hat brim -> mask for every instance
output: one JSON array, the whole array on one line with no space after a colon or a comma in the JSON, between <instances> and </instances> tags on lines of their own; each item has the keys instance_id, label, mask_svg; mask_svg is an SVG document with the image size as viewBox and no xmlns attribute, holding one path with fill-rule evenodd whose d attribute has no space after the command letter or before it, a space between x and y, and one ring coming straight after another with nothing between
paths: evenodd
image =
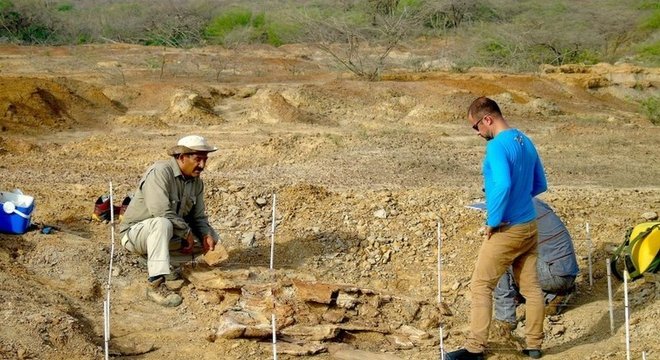
<instances>
[{"instance_id":1,"label":"hat brim","mask_svg":"<svg viewBox=\"0 0 660 360\"><path fill-rule=\"evenodd\" d=\"M209 146L207 147L195 147L193 148L180 145L177 145L167 150L169 156L185 154L197 153L201 152L206 153L214 152L218 150L218 148Z\"/></svg>"}]
</instances>

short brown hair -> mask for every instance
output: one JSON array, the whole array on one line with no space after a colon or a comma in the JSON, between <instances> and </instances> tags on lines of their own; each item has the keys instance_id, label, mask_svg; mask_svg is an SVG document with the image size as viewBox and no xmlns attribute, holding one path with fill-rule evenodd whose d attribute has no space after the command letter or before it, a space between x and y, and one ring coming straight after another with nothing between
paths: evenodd
<instances>
[{"instance_id":1,"label":"short brown hair","mask_svg":"<svg viewBox=\"0 0 660 360\"><path fill-rule=\"evenodd\" d=\"M483 96L474 100L468 109L468 117L472 116L473 119L481 118L487 114L496 114L500 116L502 115L501 111L497 103L493 100L489 98Z\"/></svg>"}]
</instances>

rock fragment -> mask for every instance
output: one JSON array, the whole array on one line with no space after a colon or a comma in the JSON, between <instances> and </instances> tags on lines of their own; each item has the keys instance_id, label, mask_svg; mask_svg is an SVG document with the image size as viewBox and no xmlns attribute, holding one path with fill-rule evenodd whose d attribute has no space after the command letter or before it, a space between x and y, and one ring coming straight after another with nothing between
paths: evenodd
<instances>
[{"instance_id":1,"label":"rock fragment","mask_svg":"<svg viewBox=\"0 0 660 360\"><path fill-rule=\"evenodd\" d=\"M248 232L244 234L241 240L241 242L242 244L247 247L253 247L255 242L256 236L257 235L253 232Z\"/></svg>"},{"instance_id":2,"label":"rock fragment","mask_svg":"<svg viewBox=\"0 0 660 360\"><path fill-rule=\"evenodd\" d=\"M203 257L204 261L210 266L216 266L222 262L228 259L229 255L226 249L222 244L218 243L212 251L208 251Z\"/></svg>"},{"instance_id":3,"label":"rock fragment","mask_svg":"<svg viewBox=\"0 0 660 360\"><path fill-rule=\"evenodd\" d=\"M383 209L379 209L373 213L374 217L381 219L386 219L387 217L387 211Z\"/></svg>"},{"instance_id":4,"label":"rock fragment","mask_svg":"<svg viewBox=\"0 0 660 360\"><path fill-rule=\"evenodd\" d=\"M658 219L658 215L656 212L650 211L642 214L641 215L642 218L646 220L651 221Z\"/></svg>"}]
</instances>

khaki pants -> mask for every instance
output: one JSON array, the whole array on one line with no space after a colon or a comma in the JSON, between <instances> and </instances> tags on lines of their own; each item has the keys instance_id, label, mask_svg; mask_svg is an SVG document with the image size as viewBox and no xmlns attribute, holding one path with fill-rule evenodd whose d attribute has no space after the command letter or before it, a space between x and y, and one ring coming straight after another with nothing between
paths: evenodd
<instances>
[{"instance_id":1,"label":"khaki pants","mask_svg":"<svg viewBox=\"0 0 660 360\"><path fill-rule=\"evenodd\" d=\"M470 331L465 348L471 352L479 353L484 351L487 345L489 329L492 313L492 292L501 277L507 269L512 264L515 282L520 285L520 293L526 298L526 335L527 347L533 349L541 349L543 337L544 305L543 294L538 280L536 267L537 259L537 238L538 234L536 220L523 224L501 227L488 240L484 240L480 249L471 282L471 290L472 298L470 322Z\"/></svg>"},{"instance_id":2,"label":"khaki pants","mask_svg":"<svg viewBox=\"0 0 660 360\"><path fill-rule=\"evenodd\" d=\"M145 220L130 227L121 240L122 246L131 252L143 255L147 254L147 266L149 276L165 275L170 274L170 266L169 243L173 236L173 225L169 220L163 217L157 217Z\"/></svg>"}]
</instances>

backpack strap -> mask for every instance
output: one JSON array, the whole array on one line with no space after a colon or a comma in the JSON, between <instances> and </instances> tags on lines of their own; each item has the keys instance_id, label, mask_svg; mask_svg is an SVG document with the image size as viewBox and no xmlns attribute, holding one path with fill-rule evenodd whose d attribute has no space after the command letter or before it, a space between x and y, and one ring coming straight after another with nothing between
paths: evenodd
<instances>
[{"instance_id":1,"label":"backpack strap","mask_svg":"<svg viewBox=\"0 0 660 360\"><path fill-rule=\"evenodd\" d=\"M626 267L629 271L630 278L634 280L642 276L642 274L635 267L629 257L635 244L640 241L646 238L650 233L656 229L660 229L660 223L656 223L637 235L634 239L630 240L630 236L634 228L630 228L626 233L625 240L616 250L612 256L610 267L613 273L619 280L623 281L623 276L620 271L616 267L616 263L619 259L622 253L624 253L624 262Z\"/></svg>"},{"instance_id":2,"label":"backpack strap","mask_svg":"<svg viewBox=\"0 0 660 360\"><path fill-rule=\"evenodd\" d=\"M621 281L623 281L623 274L617 269L616 265L624 249L629 244L630 236L632 232L633 228L631 226L626 232L625 239L617 248L613 254L611 258L610 264L610 268L615 277Z\"/></svg>"}]
</instances>

